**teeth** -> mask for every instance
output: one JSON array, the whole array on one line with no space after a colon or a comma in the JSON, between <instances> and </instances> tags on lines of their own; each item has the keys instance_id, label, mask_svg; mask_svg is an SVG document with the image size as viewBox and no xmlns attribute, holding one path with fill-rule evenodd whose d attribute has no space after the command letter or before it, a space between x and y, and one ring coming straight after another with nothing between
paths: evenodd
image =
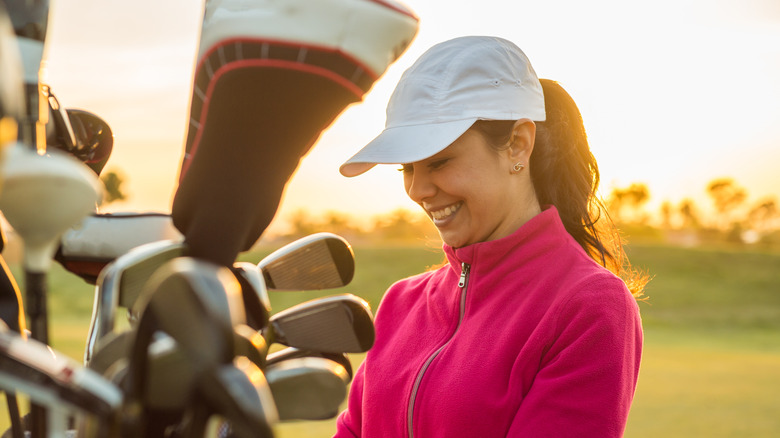
<instances>
[{"instance_id":1,"label":"teeth","mask_svg":"<svg viewBox=\"0 0 780 438\"><path fill-rule=\"evenodd\" d=\"M431 211L431 215L435 220L439 220L447 218L458 210L463 203L457 203L459 204L452 205L440 210L435 211Z\"/></svg>"}]
</instances>

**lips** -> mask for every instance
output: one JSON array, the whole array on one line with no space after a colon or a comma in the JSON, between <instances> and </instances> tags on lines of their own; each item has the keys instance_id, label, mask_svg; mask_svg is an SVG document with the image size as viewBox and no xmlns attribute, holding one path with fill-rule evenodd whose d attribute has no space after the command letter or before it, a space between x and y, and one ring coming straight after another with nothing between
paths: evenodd
<instances>
[{"instance_id":1,"label":"lips","mask_svg":"<svg viewBox=\"0 0 780 438\"><path fill-rule=\"evenodd\" d=\"M451 216L459 210L463 206L463 201L456 203L437 210L429 210L429 212L435 223L436 222L440 222L445 220Z\"/></svg>"}]
</instances>

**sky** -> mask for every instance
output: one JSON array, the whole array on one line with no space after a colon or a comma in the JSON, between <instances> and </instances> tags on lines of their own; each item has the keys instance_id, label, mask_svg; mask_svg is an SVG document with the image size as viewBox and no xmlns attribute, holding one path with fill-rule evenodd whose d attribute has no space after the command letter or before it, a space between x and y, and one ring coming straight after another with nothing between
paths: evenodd
<instances>
[{"instance_id":1,"label":"sky","mask_svg":"<svg viewBox=\"0 0 780 438\"><path fill-rule=\"evenodd\" d=\"M419 33L406 52L391 66L360 103L348 107L312 148L289 184L272 229L280 229L293 212L303 208L315 214L336 210L362 219L400 208L417 209L404 193L401 176L392 165L379 166L358 178L344 178L337 167L384 128L386 103L402 72L425 50L438 42L464 35L494 35L514 41L528 55L539 77L558 80L580 106L593 153L599 162L604 197L613 188L639 182L647 185L651 195L650 209L667 199L675 204L688 197L705 206L707 182L719 177L731 177L748 192L750 202L780 195L780 21L780 3L776 0L665 0L648 1L592 0L507 1L503 0L409 0L403 2L420 17ZM170 211L183 147L191 83L201 17L200 2L191 0L53 0L47 51L47 79L63 106L93 111L107 121L115 134L114 152L105 170L118 170L125 175L128 201L106 207L107 211Z\"/></svg>"}]
</instances>

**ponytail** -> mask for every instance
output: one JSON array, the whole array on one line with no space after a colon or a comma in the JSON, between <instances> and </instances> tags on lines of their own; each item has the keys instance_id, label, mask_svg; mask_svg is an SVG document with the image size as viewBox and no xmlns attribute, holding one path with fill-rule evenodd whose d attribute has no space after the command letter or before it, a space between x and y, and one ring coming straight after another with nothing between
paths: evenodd
<instances>
[{"instance_id":1,"label":"ponytail","mask_svg":"<svg viewBox=\"0 0 780 438\"><path fill-rule=\"evenodd\" d=\"M541 78L546 110L546 121L537 123L535 143L529 166L535 191L540 204L555 206L567 231L593 259L617 275L621 276L634 296L639 298L648 280L647 276L632 269L624 251L621 239L604 205L596 193L600 179L597 163L590 150L581 114L574 100L557 82Z\"/></svg>"},{"instance_id":2,"label":"ponytail","mask_svg":"<svg viewBox=\"0 0 780 438\"><path fill-rule=\"evenodd\" d=\"M603 204L596 194L599 182L599 172L596 160L590 150L581 114L573 99L556 81L540 79L543 90L546 110L546 121L536 123L536 138L529 166L533 185L539 204L555 206L566 230L579 244L591 258L623 279L634 296L639 298L648 280L647 276L632 269L626 257L620 237ZM513 121L489 121L479 120L473 126L483 133L497 149L510 140Z\"/></svg>"}]
</instances>

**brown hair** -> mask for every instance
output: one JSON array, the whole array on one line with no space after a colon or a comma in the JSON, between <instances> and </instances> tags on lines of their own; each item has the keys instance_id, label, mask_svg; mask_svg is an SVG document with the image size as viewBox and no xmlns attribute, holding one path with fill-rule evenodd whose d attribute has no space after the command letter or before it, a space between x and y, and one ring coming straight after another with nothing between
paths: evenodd
<instances>
[{"instance_id":1,"label":"brown hair","mask_svg":"<svg viewBox=\"0 0 780 438\"><path fill-rule=\"evenodd\" d=\"M648 277L632 268L626 257L621 239L604 205L596 193L599 182L599 172L596 160L590 150L580 111L571 96L556 81L541 79L546 109L546 121L536 123L536 137L529 167L537 199L541 205L552 205L556 207L566 230L594 260L617 275L621 276L635 297L641 296ZM507 145L515 121L479 121L473 126L486 135L493 145Z\"/></svg>"}]
</instances>

